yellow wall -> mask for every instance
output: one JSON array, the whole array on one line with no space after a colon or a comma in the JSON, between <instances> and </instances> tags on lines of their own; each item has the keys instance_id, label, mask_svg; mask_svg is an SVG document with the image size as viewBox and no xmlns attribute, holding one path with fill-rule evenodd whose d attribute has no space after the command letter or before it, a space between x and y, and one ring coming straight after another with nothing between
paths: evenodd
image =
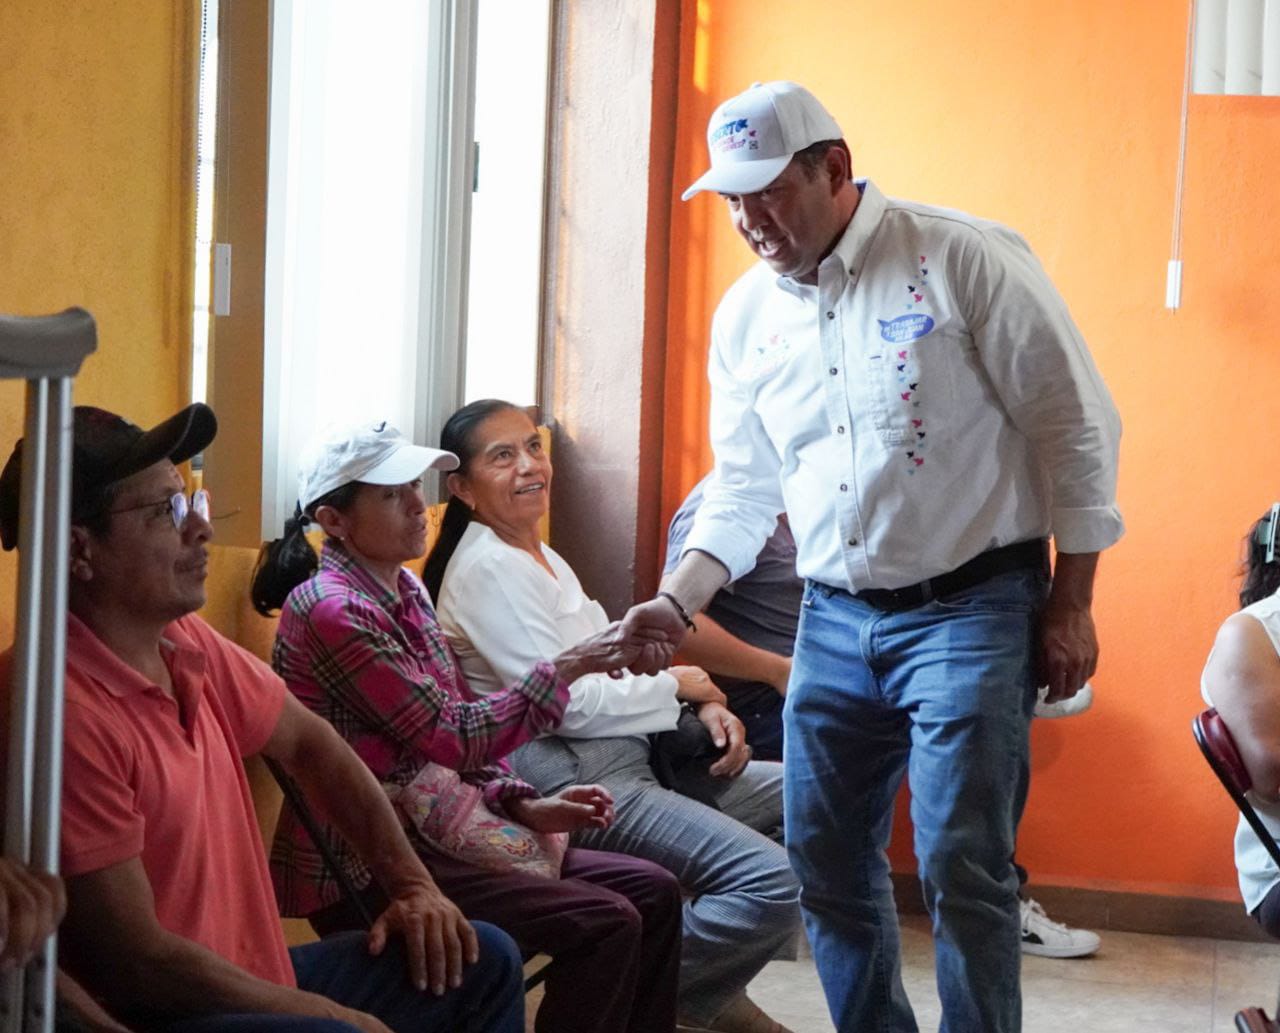
<instances>
[{"instance_id":1,"label":"yellow wall","mask_svg":"<svg viewBox=\"0 0 1280 1033\"><path fill-rule=\"evenodd\" d=\"M0 4L0 312L31 315L82 304L98 318L99 348L75 383L75 401L103 405L146 425L169 415L186 401L190 345L194 84L198 25L195 0L128 0L111 4L70 0L3 0ZM22 432L22 385L0 383L0 462ZM0 643L11 639L16 569L14 553L0 554Z\"/></svg>"},{"instance_id":2,"label":"yellow wall","mask_svg":"<svg viewBox=\"0 0 1280 1033\"><path fill-rule=\"evenodd\" d=\"M706 434L705 358L708 323L717 298L750 261L713 195L680 204L677 192L705 169L704 127L716 103L758 79L795 78L823 97L850 139L856 175L870 175L886 193L960 208L1008 223L1024 233L1065 295L1125 419L1119 492L1129 534L1102 559L1096 606L1102 650L1094 711L1069 721L1039 722L1034 730L1034 781L1018 854L1040 882L1233 898L1232 807L1200 759L1189 735L1189 718L1200 707L1197 678L1217 625L1232 609L1240 537L1280 490L1275 455L1280 413L1270 388L1280 381L1280 219L1275 202L1280 150L1280 99L1192 98L1186 199L1184 308L1164 310L1188 4L1154 0L920 2L904 5L796 0L783 6L745 0L685 0L673 225L663 509L668 515L710 463ZM910 866L909 829L899 824L894 862Z\"/></svg>"}]
</instances>

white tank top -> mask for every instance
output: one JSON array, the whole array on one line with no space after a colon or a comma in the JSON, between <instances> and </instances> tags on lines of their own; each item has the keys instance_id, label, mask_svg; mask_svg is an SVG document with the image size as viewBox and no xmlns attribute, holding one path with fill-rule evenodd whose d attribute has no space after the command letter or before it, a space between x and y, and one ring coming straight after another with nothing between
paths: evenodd
<instances>
[{"instance_id":1,"label":"white tank top","mask_svg":"<svg viewBox=\"0 0 1280 1033\"><path fill-rule=\"evenodd\" d=\"M1252 913L1261 903L1273 886L1280 882L1280 871L1265 848L1242 816L1239 821L1234 841L1235 862L1238 872L1240 890L1247 910ZM1280 654L1280 591L1244 608L1241 612L1250 615L1261 623L1278 654ZM1280 804L1261 799L1251 792L1246 796L1257 811L1264 825L1276 838L1280 840ZM1210 706L1214 705L1202 678L1201 689L1203 698Z\"/></svg>"}]
</instances>

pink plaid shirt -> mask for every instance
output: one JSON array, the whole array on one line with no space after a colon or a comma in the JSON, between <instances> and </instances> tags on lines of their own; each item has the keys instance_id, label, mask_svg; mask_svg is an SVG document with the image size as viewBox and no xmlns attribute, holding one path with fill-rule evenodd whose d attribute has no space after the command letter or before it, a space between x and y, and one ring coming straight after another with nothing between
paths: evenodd
<instances>
[{"instance_id":1,"label":"pink plaid shirt","mask_svg":"<svg viewBox=\"0 0 1280 1033\"><path fill-rule=\"evenodd\" d=\"M459 771L467 782L483 787L486 804L500 814L504 800L538 795L534 788L515 777L501 759L521 745L558 725L570 693L550 662L539 662L512 687L478 700L471 695L420 582L406 570L400 572L397 594L377 582L339 543L325 541L317 574L291 592L283 608L273 654L273 666L302 703L334 725L383 784L405 785L429 760ZM303 917L337 900L340 887L287 804L277 826L270 865L282 914ZM342 864L358 887L366 885L371 875L333 829L329 836Z\"/></svg>"}]
</instances>

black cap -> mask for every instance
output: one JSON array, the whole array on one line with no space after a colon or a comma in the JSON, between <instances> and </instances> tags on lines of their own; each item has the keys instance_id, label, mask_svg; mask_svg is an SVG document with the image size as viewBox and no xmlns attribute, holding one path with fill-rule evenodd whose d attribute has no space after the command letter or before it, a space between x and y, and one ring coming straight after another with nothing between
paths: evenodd
<instances>
[{"instance_id":1,"label":"black cap","mask_svg":"<svg viewBox=\"0 0 1280 1033\"><path fill-rule=\"evenodd\" d=\"M216 435L217 422L212 409L202 403L194 403L147 432L116 414L91 406L76 406L73 411L73 451L71 489L72 523L79 523L96 514L101 507L103 492L110 486L166 458L176 463L185 461L204 449ZM20 439L0 475L0 542L5 550L13 549L18 543L22 444Z\"/></svg>"}]
</instances>

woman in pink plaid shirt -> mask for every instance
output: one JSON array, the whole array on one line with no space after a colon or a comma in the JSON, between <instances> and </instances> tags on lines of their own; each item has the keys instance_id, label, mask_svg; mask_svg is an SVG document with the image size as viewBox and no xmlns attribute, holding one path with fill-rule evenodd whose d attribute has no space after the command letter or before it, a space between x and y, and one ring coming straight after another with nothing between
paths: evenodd
<instances>
[{"instance_id":1,"label":"woman in pink plaid shirt","mask_svg":"<svg viewBox=\"0 0 1280 1033\"><path fill-rule=\"evenodd\" d=\"M408 785L429 761L457 771L464 782L478 787L493 814L543 834L606 827L613 821L613 800L601 786L574 786L547 798L513 775L501 759L522 744L559 725L575 678L653 660L664 649L661 637L618 624L533 667L506 690L477 702L472 698L420 581L402 566L425 550L426 508L421 489L424 470L457 466L453 454L415 446L384 422L350 429L323 442L303 465L298 509L280 538L265 549L254 578L253 603L263 614L282 609L272 664L302 702L336 726L381 782L393 790ZM443 892L470 918L500 924L527 953L544 952L553 957L536 1023L539 1033L671 1033L674 1027L681 936L679 884L656 864L605 852L568 848L558 879L491 869L451 856L411 828L424 861ZM277 829L271 864L282 913L307 917L321 934L360 923L295 816L286 810ZM338 846L339 861L371 900L381 892L354 855ZM318 558L303 531L314 522L326 536Z\"/></svg>"}]
</instances>

